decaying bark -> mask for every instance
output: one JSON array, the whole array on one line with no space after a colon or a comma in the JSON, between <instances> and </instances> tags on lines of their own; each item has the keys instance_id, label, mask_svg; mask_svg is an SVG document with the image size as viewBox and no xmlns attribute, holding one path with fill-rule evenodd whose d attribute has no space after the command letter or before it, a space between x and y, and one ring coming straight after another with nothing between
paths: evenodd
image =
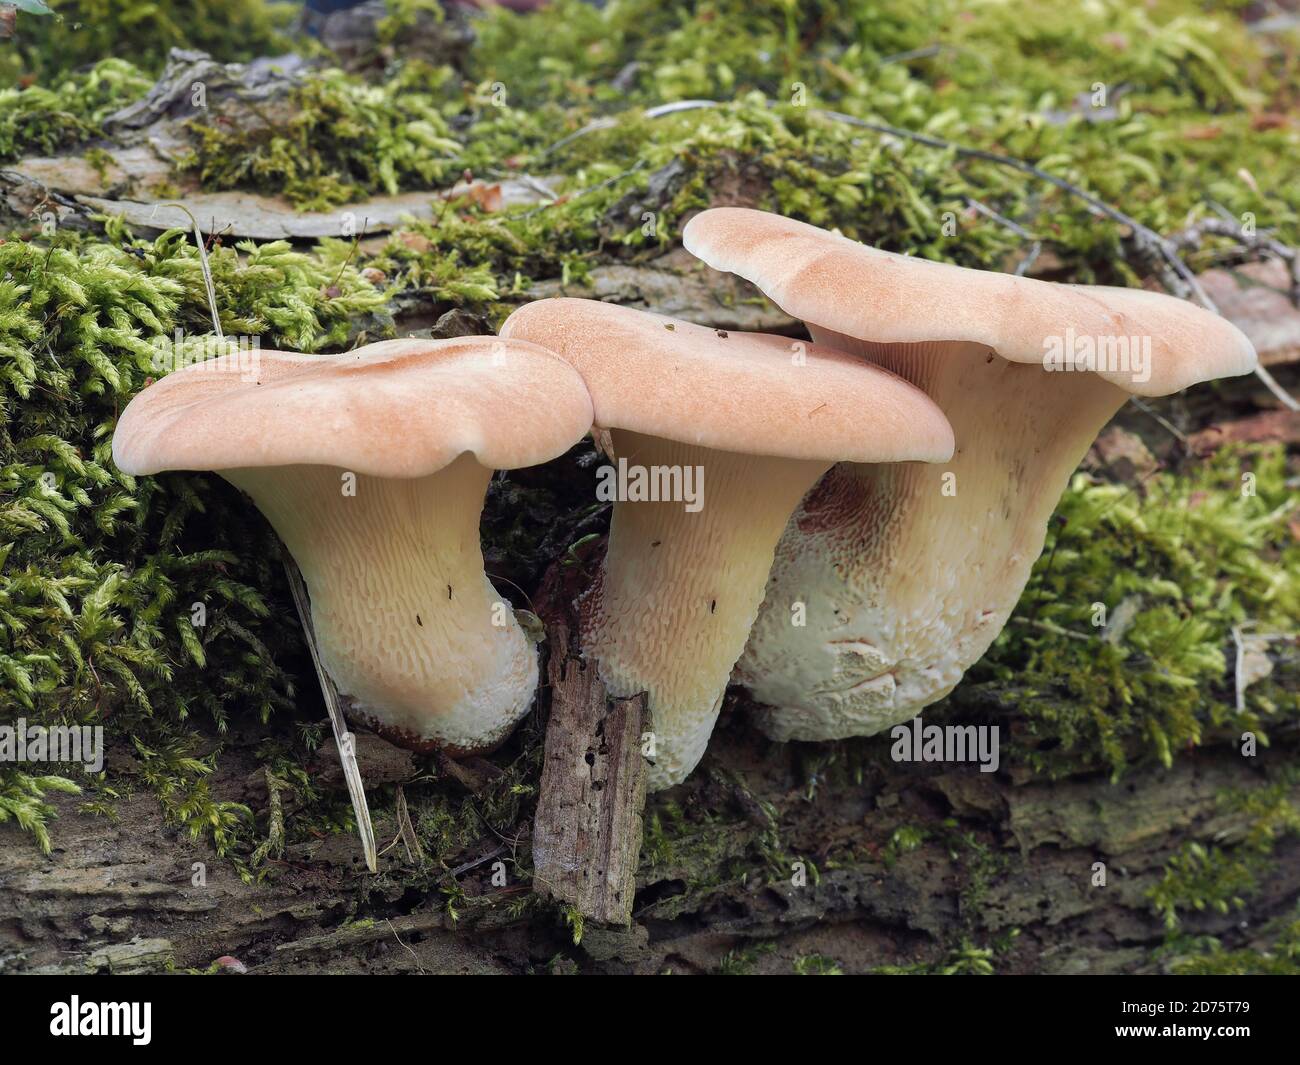
<instances>
[{"instance_id":1,"label":"decaying bark","mask_svg":"<svg viewBox=\"0 0 1300 1065\"><path fill-rule=\"evenodd\" d=\"M15 825L0 825L0 971L146 971L207 967L224 954L236 957L252 972L471 973L559 970L608 973L709 972L752 956L751 972L789 973L799 958L822 955L852 973L888 964L934 963L965 942L981 947L1020 932L994 963L999 972L1157 972L1166 929L1147 896L1171 855L1187 842L1232 847L1251 829L1252 815L1221 801L1224 793L1275 778L1298 756L1296 736L1280 737L1256 758L1244 758L1231 746L1205 748L1177 759L1172 769L1137 767L1115 785L1100 773L1059 781L1018 782L1017 772L981 773L975 765L893 765L886 738L864 741L859 751L879 750L856 777L837 781L823 744L772 745L747 727L744 703L732 704L701 766L685 785L652 799L648 813L658 822L684 818L666 847L650 835L637 877L632 927L625 931L588 926L578 946L570 929L542 912L509 913L527 886L490 887L482 864L456 876L476 904L449 915L439 891L415 880L395 849L381 855L379 876L368 876L352 832L291 844L264 880L245 885L227 862L162 818L156 799L142 787L119 802L115 821L78 812L76 796L58 797L53 853L45 857ZM1292 910L1300 890L1300 838L1283 838L1242 910L1185 913L1185 933L1218 936L1230 948L1266 945L1265 923ZM255 752L262 735L233 735L210 784L214 795L266 810L267 794ZM408 755L359 734L358 756L371 789L415 775ZM344 793L332 751L326 750L312 776ZM375 810L379 839L395 839L400 826L392 809ZM129 774L129 750L109 750L108 763ZM502 846L490 834L467 863ZM1107 864L1107 886L1093 886L1098 861ZM915 845L898 847L899 829L915 830ZM794 860L810 867L807 877L795 877Z\"/></svg>"},{"instance_id":2,"label":"decaying bark","mask_svg":"<svg viewBox=\"0 0 1300 1065\"><path fill-rule=\"evenodd\" d=\"M587 918L607 924L627 925L631 918L637 866L642 842L642 812L645 801L645 763L641 753L641 739L646 720L645 694L623 699L609 697L595 667L572 652L568 627L560 622L549 627L549 711L540 794L533 835L534 891L572 907Z\"/></svg>"}]
</instances>

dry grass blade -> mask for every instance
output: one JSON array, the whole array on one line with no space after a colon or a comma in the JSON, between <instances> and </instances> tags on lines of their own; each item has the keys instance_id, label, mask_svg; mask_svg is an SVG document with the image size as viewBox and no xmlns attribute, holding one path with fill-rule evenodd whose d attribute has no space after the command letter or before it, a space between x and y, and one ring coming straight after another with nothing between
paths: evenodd
<instances>
[{"instance_id":1,"label":"dry grass blade","mask_svg":"<svg viewBox=\"0 0 1300 1065\"><path fill-rule=\"evenodd\" d=\"M364 787L356 757L352 734L348 731L338 691L319 658L307 591L300 572L295 563L286 558L285 567L290 586L328 711L345 778L355 814L368 868L371 873L377 872L377 849L373 826L365 796Z\"/></svg>"},{"instance_id":2,"label":"dry grass blade","mask_svg":"<svg viewBox=\"0 0 1300 1065\"><path fill-rule=\"evenodd\" d=\"M191 222L198 253L215 334L219 340L224 339L218 311L214 284L207 256L206 247L198 221L190 210L184 204L173 202L155 204L154 213L160 207L170 207L181 211L187 215Z\"/></svg>"}]
</instances>

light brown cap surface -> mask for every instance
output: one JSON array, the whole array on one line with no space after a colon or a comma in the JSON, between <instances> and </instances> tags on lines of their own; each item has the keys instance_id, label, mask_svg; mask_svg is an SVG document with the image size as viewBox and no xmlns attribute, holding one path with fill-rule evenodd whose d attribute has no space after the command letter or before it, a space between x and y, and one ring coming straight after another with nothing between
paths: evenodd
<instances>
[{"instance_id":1,"label":"light brown cap surface","mask_svg":"<svg viewBox=\"0 0 1300 1065\"><path fill-rule=\"evenodd\" d=\"M1138 383L1128 371L1095 371L1130 393L1152 396L1170 394L1204 380L1249 373L1257 363L1254 348L1245 335L1227 320L1187 301L1138 289L1060 284L991 271L975 270L882 251L796 220L748 208L715 208L700 213L685 226L684 247L713 268L734 273L752 282L785 312L804 321L855 338L886 343L965 341L986 345L1009 362L1042 363L1048 338L1063 337L1071 329L1078 338L1150 337L1150 378Z\"/></svg>"},{"instance_id":2,"label":"light brown cap surface","mask_svg":"<svg viewBox=\"0 0 1300 1065\"><path fill-rule=\"evenodd\" d=\"M222 356L175 371L137 394L121 415L113 439L114 460L121 470L137 475L173 470L219 470L297 465L330 465L378 477L413 478L437 472L468 451L486 468L508 469L548 462L584 437L592 425L591 399L581 378L568 363L536 345L490 337L466 337L440 341L415 339L378 342L340 355L317 356L266 350Z\"/></svg>"},{"instance_id":3,"label":"light brown cap surface","mask_svg":"<svg viewBox=\"0 0 1300 1065\"><path fill-rule=\"evenodd\" d=\"M580 372L592 395L596 424L737 453L835 461L945 461L953 454L953 432L942 412L923 392L887 371L835 350L781 336L716 330L655 314L591 300L563 298L538 301L516 310L501 327L501 336L543 344L569 361Z\"/></svg>"}]
</instances>

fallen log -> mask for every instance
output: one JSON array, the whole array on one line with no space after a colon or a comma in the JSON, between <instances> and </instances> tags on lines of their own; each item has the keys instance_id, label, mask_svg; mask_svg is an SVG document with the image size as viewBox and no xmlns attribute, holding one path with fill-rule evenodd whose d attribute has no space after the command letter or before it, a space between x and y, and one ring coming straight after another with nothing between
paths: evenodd
<instances>
[{"instance_id":1,"label":"fallen log","mask_svg":"<svg viewBox=\"0 0 1300 1065\"><path fill-rule=\"evenodd\" d=\"M1206 747L1166 769L1148 762L1114 784L1103 774L1017 784L1010 774L982 774L977 766L869 764L845 776L843 745L770 744L744 726L743 708L725 719L698 774L668 796L655 798L637 885L633 924L627 931L589 926L576 946L571 930L506 905L526 897L523 883L484 892L455 919L440 905L441 893L390 851L377 878L369 876L350 832L290 845L268 876L245 884L228 862L166 821L155 797L142 787L117 803L115 821L80 810L78 796L58 796L53 853L45 856L15 824L0 825L0 972L203 970L232 955L252 973L301 972L404 973L575 971L594 973L792 972L802 958L830 958L845 972L936 963L966 940L979 947L1005 942L994 963L1000 972L1158 972L1169 963L1163 923L1148 897L1172 855L1185 845L1234 846L1253 830L1250 811L1222 802L1225 793L1284 775L1297 754L1293 736L1248 760L1231 747ZM1267 923L1292 912L1300 889L1300 837L1282 838L1241 909L1192 911L1183 918L1188 936L1219 936L1228 948L1265 946ZM214 795L257 803L262 783L256 750L264 735L233 735L211 783ZM398 833L393 809L376 806L376 832L382 840ZM342 802L346 800L335 757L321 759ZM817 870L795 884L790 866L797 860ZM490 863L461 876L490 885ZM1107 864L1107 886L1093 886L1092 866ZM121 769L130 751L114 747L108 759ZM371 783L383 775L367 760Z\"/></svg>"}]
</instances>

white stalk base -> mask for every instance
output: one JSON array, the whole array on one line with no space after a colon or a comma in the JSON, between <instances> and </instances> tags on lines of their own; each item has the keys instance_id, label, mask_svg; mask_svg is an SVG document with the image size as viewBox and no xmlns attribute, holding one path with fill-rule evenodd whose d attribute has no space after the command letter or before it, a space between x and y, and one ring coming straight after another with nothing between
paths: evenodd
<instances>
[{"instance_id":1,"label":"white stalk base","mask_svg":"<svg viewBox=\"0 0 1300 1065\"><path fill-rule=\"evenodd\" d=\"M1128 398L1120 389L1089 373L1050 373L1037 366L1010 363L975 344L873 345L813 328L814 340L863 355L924 389L949 416L959 446L949 464L840 464L827 474L795 511L778 549L763 605L734 678L767 707L759 713L759 727L775 740L822 740L875 734L903 721L948 694L1004 627L1042 550L1048 520L1072 473L1102 426ZM796 624L795 604L806 608L803 626Z\"/></svg>"}]
</instances>

